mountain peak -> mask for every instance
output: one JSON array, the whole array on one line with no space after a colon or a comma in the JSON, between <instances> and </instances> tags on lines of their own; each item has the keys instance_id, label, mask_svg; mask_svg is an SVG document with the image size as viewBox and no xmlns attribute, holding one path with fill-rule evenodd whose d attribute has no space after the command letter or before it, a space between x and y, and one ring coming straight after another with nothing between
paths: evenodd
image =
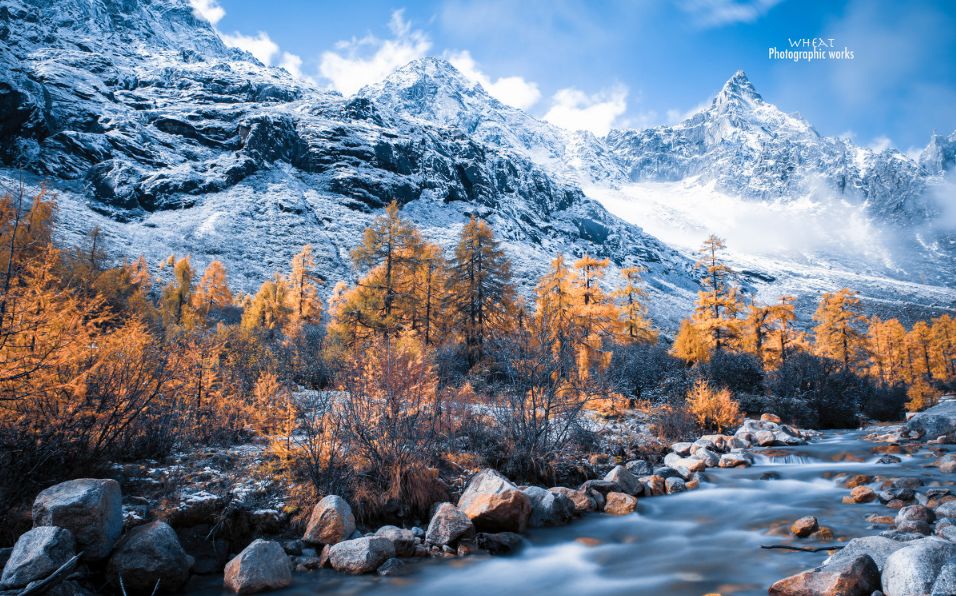
<instances>
[{"instance_id":1,"label":"mountain peak","mask_svg":"<svg viewBox=\"0 0 956 596\"><path fill-rule=\"evenodd\" d=\"M449 62L442 58L427 56L412 61L392 72L381 84L392 85L404 88L426 84L434 84L447 90L470 91L480 86L465 77L462 73Z\"/></svg>"},{"instance_id":2,"label":"mountain peak","mask_svg":"<svg viewBox=\"0 0 956 596\"><path fill-rule=\"evenodd\" d=\"M721 90L716 96L714 101L715 105L724 105L728 103L739 103L744 102L749 104L762 102L763 100L743 70L739 68L731 78L726 81Z\"/></svg>"}]
</instances>

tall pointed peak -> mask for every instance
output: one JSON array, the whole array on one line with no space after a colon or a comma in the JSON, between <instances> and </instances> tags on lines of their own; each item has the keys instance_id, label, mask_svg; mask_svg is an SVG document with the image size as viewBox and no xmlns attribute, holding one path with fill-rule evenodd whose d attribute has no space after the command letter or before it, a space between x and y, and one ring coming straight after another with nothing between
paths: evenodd
<instances>
[{"instance_id":1,"label":"tall pointed peak","mask_svg":"<svg viewBox=\"0 0 956 596\"><path fill-rule=\"evenodd\" d=\"M743 70L739 68L726 82L717 96L716 100L725 99L733 99L737 98L749 101L762 101L762 98L753 85Z\"/></svg>"},{"instance_id":2,"label":"tall pointed peak","mask_svg":"<svg viewBox=\"0 0 956 596\"><path fill-rule=\"evenodd\" d=\"M473 82L468 79L454 66L448 61L442 58L428 56L416 59L393 71L384 81L402 86L413 85L421 81L432 81L445 87L458 88L471 88L475 86Z\"/></svg>"}]
</instances>

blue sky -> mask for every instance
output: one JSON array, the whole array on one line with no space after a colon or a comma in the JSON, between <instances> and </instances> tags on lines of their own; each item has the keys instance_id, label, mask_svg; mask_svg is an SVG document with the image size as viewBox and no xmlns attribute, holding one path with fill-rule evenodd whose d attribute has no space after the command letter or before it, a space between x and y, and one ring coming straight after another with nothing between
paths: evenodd
<instances>
[{"instance_id":1,"label":"blue sky","mask_svg":"<svg viewBox=\"0 0 956 596\"><path fill-rule=\"evenodd\" d=\"M891 145L905 151L924 146L933 130L947 134L956 129L956 1L901 2L888 0L662 0L658 1L514 0L462 0L321 2L305 0L189 0L228 42L252 51L258 58L346 94L421 55L444 56L504 101L568 128L588 128L600 134L610 127L640 127L673 122L705 103L738 68L744 69L764 98L789 112L798 112L825 135L851 135L858 144L879 147ZM788 49L788 39L831 38L835 50L852 49L853 60L801 62L768 59L768 48Z\"/></svg>"}]
</instances>

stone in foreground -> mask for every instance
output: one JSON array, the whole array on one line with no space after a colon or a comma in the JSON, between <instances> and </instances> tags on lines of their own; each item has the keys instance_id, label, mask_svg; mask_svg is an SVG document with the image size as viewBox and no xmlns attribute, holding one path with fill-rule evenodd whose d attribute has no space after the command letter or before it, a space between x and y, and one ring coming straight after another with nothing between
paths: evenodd
<instances>
[{"instance_id":1,"label":"stone in foreground","mask_svg":"<svg viewBox=\"0 0 956 596\"><path fill-rule=\"evenodd\" d=\"M123 583L129 593L136 594L151 594L158 582L162 593L178 593L188 581L193 560L183 549L176 533L171 526L161 521L157 521L135 527L121 539L111 557L108 567L108 576L115 585L119 585L119 578L123 578Z\"/></svg>"},{"instance_id":2,"label":"stone in foreground","mask_svg":"<svg viewBox=\"0 0 956 596\"><path fill-rule=\"evenodd\" d=\"M410 557L414 555L415 547L418 542L413 531L406 529L402 529L391 525L387 525L378 529L374 535L385 538L391 541L398 557Z\"/></svg>"},{"instance_id":3,"label":"stone in foreground","mask_svg":"<svg viewBox=\"0 0 956 596\"><path fill-rule=\"evenodd\" d=\"M106 558L123 530L122 497L119 484L113 479L77 479L58 484L43 490L35 499L32 510L33 526L56 526L70 530L77 544L77 549L83 552L85 559L98 560Z\"/></svg>"},{"instance_id":4,"label":"stone in foreground","mask_svg":"<svg viewBox=\"0 0 956 596\"><path fill-rule=\"evenodd\" d=\"M42 526L30 530L19 537L3 570L0 580L0 589L13 589L25 587L31 582L45 578L72 558L75 553L75 541L70 531L60 527Z\"/></svg>"},{"instance_id":5,"label":"stone in foreground","mask_svg":"<svg viewBox=\"0 0 956 596\"><path fill-rule=\"evenodd\" d=\"M908 544L879 536L869 536L853 539L846 543L844 548L823 562L828 565L852 559L862 554L866 554L872 558L881 572L889 556L898 550L904 548Z\"/></svg>"},{"instance_id":6,"label":"stone in foreground","mask_svg":"<svg viewBox=\"0 0 956 596\"><path fill-rule=\"evenodd\" d=\"M643 487L637 477L622 465L617 465L605 476L605 480L617 483L621 487L622 491L630 495L635 496L640 495L643 491Z\"/></svg>"},{"instance_id":7,"label":"stone in foreground","mask_svg":"<svg viewBox=\"0 0 956 596\"><path fill-rule=\"evenodd\" d=\"M769 595L774 596L869 596L880 587L880 574L875 562L867 555L859 555L851 559L841 561L803 572L776 582L769 588Z\"/></svg>"},{"instance_id":8,"label":"stone in foreground","mask_svg":"<svg viewBox=\"0 0 956 596\"><path fill-rule=\"evenodd\" d=\"M905 596L931 593L935 581L942 569L956 554L956 544L937 538L923 538L912 542L889 556L883 569L882 582L882 591L889 596Z\"/></svg>"},{"instance_id":9,"label":"stone in foreground","mask_svg":"<svg viewBox=\"0 0 956 596\"><path fill-rule=\"evenodd\" d=\"M520 533L525 531L531 514L531 502L527 495L518 490L507 489L501 492L480 494L470 499L463 511L472 521L477 529L491 532L516 532Z\"/></svg>"},{"instance_id":10,"label":"stone in foreground","mask_svg":"<svg viewBox=\"0 0 956 596\"><path fill-rule=\"evenodd\" d=\"M517 490L517 487L501 474L495 470L486 468L474 475L469 482L462 494L457 505L459 509L463 511L467 510L472 501L482 495L501 493L508 490Z\"/></svg>"},{"instance_id":11,"label":"stone in foreground","mask_svg":"<svg viewBox=\"0 0 956 596\"><path fill-rule=\"evenodd\" d=\"M475 531L474 526L470 518L451 503L442 503L438 507L430 522L426 532L426 542L440 546L448 546L452 545L462 538L473 536Z\"/></svg>"},{"instance_id":12,"label":"stone in foreground","mask_svg":"<svg viewBox=\"0 0 956 596\"><path fill-rule=\"evenodd\" d=\"M570 522L576 512L576 507L569 497L563 494L554 492L535 486L530 486L521 490L529 498L532 508L529 523L530 527L560 526Z\"/></svg>"},{"instance_id":13,"label":"stone in foreground","mask_svg":"<svg viewBox=\"0 0 956 596\"><path fill-rule=\"evenodd\" d=\"M248 594L279 589L289 586L292 581L292 567L289 559L278 542L259 539L249 545L226 565L224 573L224 586L235 593Z\"/></svg>"},{"instance_id":14,"label":"stone in foreground","mask_svg":"<svg viewBox=\"0 0 956 596\"><path fill-rule=\"evenodd\" d=\"M396 553L391 540L378 536L372 536L343 541L332 546L329 553L329 559L333 568L337 571L353 574L361 574L374 572L388 559L395 557Z\"/></svg>"},{"instance_id":15,"label":"stone in foreground","mask_svg":"<svg viewBox=\"0 0 956 596\"><path fill-rule=\"evenodd\" d=\"M576 514L581 514L597 510L597 505L592 497L584 491L563 487L551 487L548 491L558 495L562 495L568 498L572 502Z\"/></svg>"},{"instance_id":16,"label":"stone in foreground","mask_svg":"<svg viewBox=\"0 0 956 596\"><path fill-rule=\"evenodd\" d=\"M346 539L354 532L356 528L354 516L350 506L344 499L335 495L328 495L319 501L315 506L310 517L308 525L302 540L312 544L326 544L333 545Z\"/></svg>"}]
</instances>

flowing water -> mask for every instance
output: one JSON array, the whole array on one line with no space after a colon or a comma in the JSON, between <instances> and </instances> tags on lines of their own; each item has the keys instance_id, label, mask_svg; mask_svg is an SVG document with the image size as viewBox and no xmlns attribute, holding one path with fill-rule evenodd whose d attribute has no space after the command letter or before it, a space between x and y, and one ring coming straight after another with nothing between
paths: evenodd
<instances>
[{"instance_id":1,"label":"flowing water","mask_svg":"<svg viewBox=\"0 0 956 596\"><path fill-rule=\"evenodd\" d=\"M516 556L499 558L477 556L452 560L427 560L414 563L413 573L401 578L347 577L328 570L296 575L294 586L279 593L290 595L324 593L378 595L420 595L489 596L493 594L646 594L650 595L765 594L772 582L823 562L827 554L760 549L761 545L793 543L786 530L794 519L812 514L840 540L876 534L887 526L877 526L865 520L867 514L891 515L895 512L878 503L846 505L840 499L849 492L842 484L847 475L866 474L888 478L920 475L928 485L953 484L940 478L938 469L926 466L936 458L925 449L910 455L904 453L900 464L877 464L876 444L862 440L863 431L835 431L806 446L762 450L753 468L708 470L700 489L677 495L639 499L638 515L616 517L594 513L565 527L530 531L528 546ZM805 538L799 545L823 546ZM211 585L203 593L219 594Z\"/></svg>"}]
</instances>

